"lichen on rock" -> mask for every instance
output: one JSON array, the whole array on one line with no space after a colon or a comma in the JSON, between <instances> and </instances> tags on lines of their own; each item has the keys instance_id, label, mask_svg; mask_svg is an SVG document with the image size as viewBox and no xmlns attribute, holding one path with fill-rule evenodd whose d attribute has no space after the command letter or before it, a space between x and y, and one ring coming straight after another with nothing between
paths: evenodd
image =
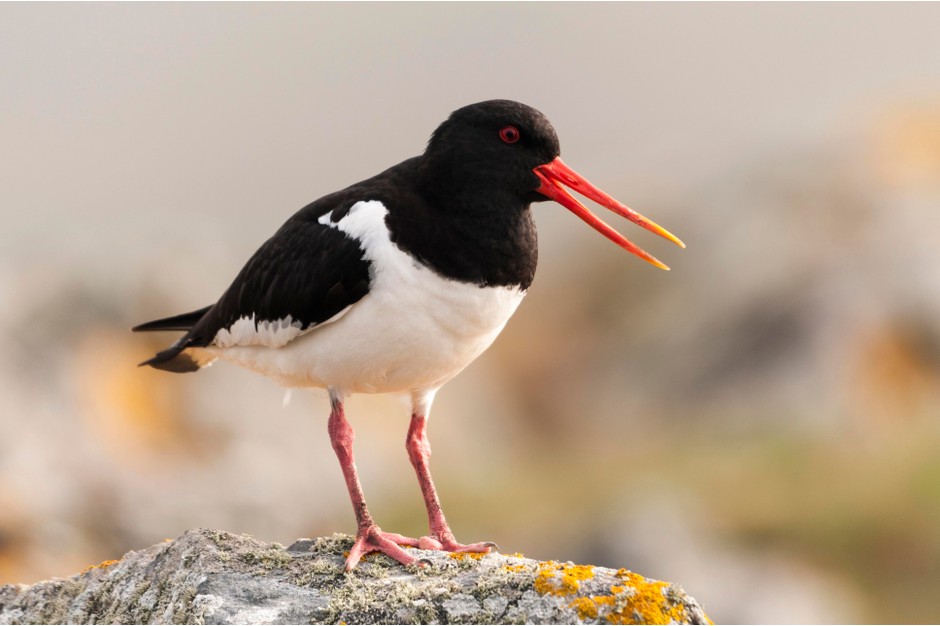
<instances>
[{"instance_id":1,"label":"lichen on rock","mask_svg":"<svg viewBox=\"0 0 940 626\"><path fill-rule=\"evenodd\" d=\"M122 560L93 566L70 578L45 581L30 586L8 585L0 588L0 623L215 623L275 624L284 623L430 623L473 624L512 623L592 623L615 624L644 623L710 623L699 604L674 585L647 579L633 572L567 563L540 562L512 554L461 555L413 549L414 554L431 565L404 567L382 555L368 555L352 573L344 572L344 553L352 546L352 538L344 535L296 541L289 548L219 531L193 529L175 540L126 554Z\"/></svg>"}]
</instances>

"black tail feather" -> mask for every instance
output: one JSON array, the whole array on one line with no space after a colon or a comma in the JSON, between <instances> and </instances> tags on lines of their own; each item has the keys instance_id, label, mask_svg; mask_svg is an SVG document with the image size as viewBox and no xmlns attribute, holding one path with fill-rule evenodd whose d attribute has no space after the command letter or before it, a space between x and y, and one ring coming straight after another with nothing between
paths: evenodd
<instances>
[{"instance_id":1,"label":"black tail feather","mask_svg":"<svg viewBox=\"0 0 940 626\"><path fill-rule=\"evenodd\" d=\"M200 368L194 362L183 353L183 348L175 345L158 353L153 357L139 364L139 366L149 366L159 369L179 373L184 373L196 371Z\"/></svg>"},{"instance_id":2,"label":"black tail feather","mask_svg":"<svg viewBox=\"0 0 940 626\"><path fill-rule=\"evenodd\" d=\"M135 332L160 331L188 331L211 309L211 305L198 310L166 318L155 320L135 326L131 330Z\"/></svg>"},{"instance_id":3,"label":"black tail feather","mask_svg":"<svg viewBox=\"0 0 940 626\"><path fill-rule=\"evenodd\" d=\"M211 363L216 358L205 350L199 349L206 344L193 337L192 329L205 315L212 307L208 306L195 311L152 321L134 327L130 330L136 332L159 331L189 331L185 335L166 349L159 352L151 358L139 364L139 366L147 366L166 371L177 373L183 373L194 372Z\"/></svg>"},{"instance_id":4,"label":"black tail feather","mask_svg":"<svg viewBox=\"0 0 940 626\"><path fill-rule=\"evenodd\" d=\"M184 373L195 372L211 363L216 358L198 347L192 347L186 342L181 340L169 348L158 353L153 357L139 364L139 366L149 366L153 368L176 373Z\"/></svg>"}]
</instances>

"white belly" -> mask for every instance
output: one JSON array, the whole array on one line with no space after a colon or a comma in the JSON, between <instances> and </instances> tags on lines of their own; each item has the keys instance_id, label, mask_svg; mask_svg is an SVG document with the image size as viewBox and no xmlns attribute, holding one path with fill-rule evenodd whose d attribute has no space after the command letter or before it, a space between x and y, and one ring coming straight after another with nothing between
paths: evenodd
<instances>
[{"instance_id":1,"label":"white belly","mask_svg":"<svg viewBox=\"0 0 940 626\"><path fill-rule=\"evenodd\" d=\"M444 278L417 262L390 241L384 223L386 209L380 202L359 202L335 227L360 240L374 271L370 292L335 321L321 325L277 348L260 345L239 345L209 348L217 356L261 373L291 387L329 387L344 393L378 393L435 389L453 377L489 347L524 297L524 291L510 287L481 287Z\"/></svg>"}]
</instances>

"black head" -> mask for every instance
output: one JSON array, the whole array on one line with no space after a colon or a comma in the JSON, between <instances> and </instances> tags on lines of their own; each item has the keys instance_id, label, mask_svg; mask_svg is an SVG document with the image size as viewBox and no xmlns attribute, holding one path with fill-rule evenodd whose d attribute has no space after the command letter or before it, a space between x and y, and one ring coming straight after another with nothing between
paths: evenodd
<instances>
[{"instance_id":1,"label":"black head","mask_svg":"<svg viewBox=\"0 0 940 626\"><path fill-rule=\"evenodd\" d=\"M508 100L491 100L466 106L455 111L433 133L425 153L425 160L436 176L445 178L450 182L473 186L478 192L481 185L495 191L509 193L526 203L548 199L536 192L540 182L533 169L552 161L561 153L558 138L549 120L539 111L526 105Z\"/></svg>"},{"instance_id":2,"label":"black head","mask_svg":"<svg viewBox=\"0 0 940 626\"><path fill-rule=\"evenodd\" d=\"M669 268L629 241L593 214L564 188L570 188L641 226L684 247L678 238L597 188L561 161L559 141L551 124L542 113L524 104L507 100L491 100L467 106L455 111L434 132L423 157L426 179L435 196L466 199L471 193L476 195L475 205L484 211L509 211L528 208L530 202L553 200L563 205L604 235L625 249L663 269Z\"/></svg>"}]
</instances>

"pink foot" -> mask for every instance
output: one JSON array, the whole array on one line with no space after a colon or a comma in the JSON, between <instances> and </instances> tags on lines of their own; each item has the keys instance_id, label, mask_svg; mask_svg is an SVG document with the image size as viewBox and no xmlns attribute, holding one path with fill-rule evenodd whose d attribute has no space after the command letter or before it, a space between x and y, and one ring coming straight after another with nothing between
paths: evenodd
<instances>
[{"instance_id":1,"label":"pink foot","mask_svg":"<svg viewBox=\"0 0 940 626\"><path fill-rule=\"evenodd\" d=\"M365 554L372 552L380 552L405 565L416 564L418 559L407 553L401 546L419 547L419 540L392 533L386 533L374 524L357 533L357 537L353 546L350 551L345 564L345 571L352 571Z\"/></svg>"},{"instance_id":2,"label":"pink foot","mask_svg":"<svg viewBox=\"0 0 940 626\"><path fill-rule=\"evenodd\" d=\"M462 544L457 542L451 533L443 533L434 537L428 536L421 537L417 542L417 547L426 550L438 550L450 552L461 553L471 552L474 553L488 553L494 550L498 550L498 546L493 542L481 542L469 544Z\"/></svg>"}]
</instances>

